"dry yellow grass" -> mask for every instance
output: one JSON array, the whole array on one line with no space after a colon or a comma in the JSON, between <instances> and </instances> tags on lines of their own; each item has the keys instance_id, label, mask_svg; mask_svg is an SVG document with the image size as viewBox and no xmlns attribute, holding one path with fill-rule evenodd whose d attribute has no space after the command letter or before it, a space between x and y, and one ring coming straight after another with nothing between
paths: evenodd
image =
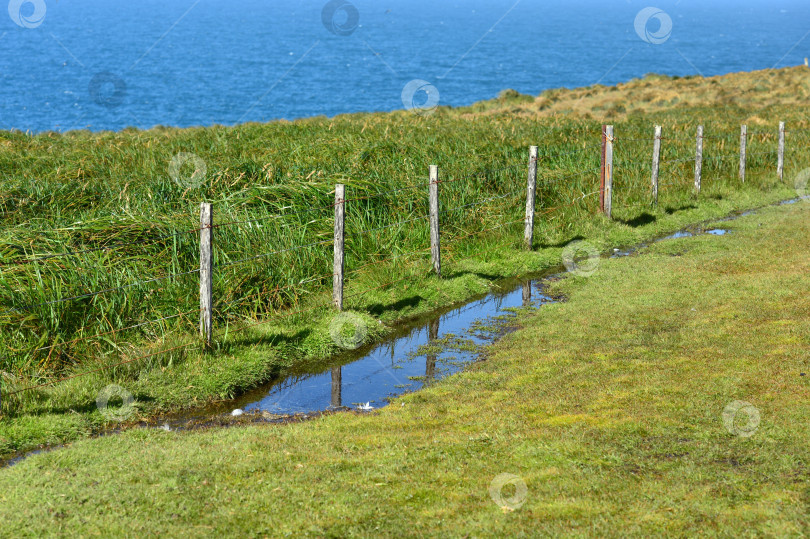
<instances>
[{"instance_id":1,"label":"dry yellow grass","mask_svg":"<svg viewBox=\"0 0 810 539\"><path fill-rule=\"evenodd\" d=\"M810 69L802 66L782 69L770 69L708 77L693 76L682 78L653 74L611 87L599 85L573 89L554 89L545 91L530 102L526 100L519 103L511 102L504 106L494 106L483 111L476 111L472 114L502 114L507 107L510 114L522 116L549 117L560 115L594 119L615 120L624 118L630 114L652 114L680 108L711 107L717 106L755 108L804 106L810 97ZM773 121L756 115L740 117L751 125L771 125Z\"/></svg>"}]
</instances>

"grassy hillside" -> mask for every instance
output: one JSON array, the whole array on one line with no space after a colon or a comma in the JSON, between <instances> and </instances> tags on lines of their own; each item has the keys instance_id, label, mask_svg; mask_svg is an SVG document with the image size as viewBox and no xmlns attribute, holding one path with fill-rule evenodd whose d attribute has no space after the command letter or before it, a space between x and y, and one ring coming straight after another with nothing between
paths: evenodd
<instances>
[{"instance_id":1,"label":"grassy hillside","mask_svg":"<svg viewBox=\"0 0 810 539\"><path fill-rule=\"evenodd\" d=\"M810 72L806 66L775 70L771 69L753 72L743 72L705 78L697 76L675 77L653 74L611 87L596 85L582 88L549 90L534 98L511 93L504 95L500 102L494 101L480 103L470 107L476 112L482 111L494 115L502 114L506 108L511 115L548 119L561 116L612 121L638 115L664 115L672 119L681 112L687 113L697 108L722 108L734 121L754 126L770 126L774 123L769 114L784 107L799 108L810 98Z\"/></svg>"},{"instance_id":2,"label":"grassy hillside","mask_svg":"<svg viewBox=\"0 0 810 539\"><path fill-rule=\"evenodd\" d=\"M148 409L196 405L211 398L227 398L304 362L322 358L336 349L328 334L334 184L347 184L347 307L367 315L374 337L396 321L487 290L493 280L558 264L560 248L574 237L585 236L604 247L643 239L688 223L790 195L795 174L810 164L804 151L810 125L795 100L806 94L807 69L796 68L707 79L670 79L656 75L620 86L546 92L536 99L509 92L494 100L459 109L441 108L428 117L405 111L223 127L94 133L0 133L0 340L3 393L91 372L86 376L3 397L0 448L28 447L35 440L58 441L95 428L98 418L66 416L67 409L93 414L95 395L109 382L135 387ZM202 354L196 334L199 202L214 203L216 351ZM426 183L428 164L440 166L445 279L440 283L429 274ZM601 122L616 124L616 175L613 223L596 214ZM538 205L534 253L519 253L528 145L540 146ZM653 124L664 125L661 205L650 206L649 168ZM695 199L691 188L695 125L706 125L703 192ZM776 123L789 122L786 179L780 185L775 176ZM740 122L751 124L747 182L742 186L736 177ZM180 154L194 154L200 160L171 168ZM19 423L37 422L35 437ZM235 331L269 319L269 324Z\"/></svg>"}]
</instances>

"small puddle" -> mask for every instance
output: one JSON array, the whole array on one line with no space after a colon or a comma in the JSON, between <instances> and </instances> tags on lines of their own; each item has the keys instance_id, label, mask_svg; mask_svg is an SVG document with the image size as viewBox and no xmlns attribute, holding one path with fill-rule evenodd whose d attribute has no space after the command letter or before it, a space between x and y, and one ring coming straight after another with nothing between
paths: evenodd
<instances>
[{"instance_id":1,"label":"small puddle","mask_svg":"<svg viewBox=\"0 0 810 539\"><path fill-rule=\"evenodd\" d=\"M703 234L707 234L721 236L730 233L730 230L716 228L710 229L694 229L682 230L670 235L653 240L649 242L642 243L634 247L624 248L614 248L610 258L616 258L629 256L654 243L662 241L687 237L692 237ZM725 221L731 220L736 217L722 219ZM741 216L746 214L739 214ZM749 215L751 212L747 212Z\"/></svg>"},{"instance_id":2,"label":"small puddle","mask_svg":"<svg viewBox=\"0 0 810 539\"><path fill-rule=\"evenodd\" d=\"M50 448L36 449L9 459L2 463L2 466L9 467L13 466L19 462L27 458L62 446L55 446L54 448Z\"/></svg>"},{"instance_id":3,"label":"small puddle","mask_svg":"<svg viewBox=\"0 0 810 539\"><path fill-rule=\"evenodd\" d=\"M367 410L384 406L393 398L404 393L418 390L440 379L458 372L479 358L483 346L498 339L510 330L508 321L516 317L516 311L522 308L536 309L555 300L543 293L543 281L530 280L519 284L507 292L496 292L419 324L378 344L331 358L334 366L315 372L293 376L264 387L238 400L245 413L268 413L274 415L306 414L323 411L357 409Z\"/></svg>"},{"instance_id":4,"label":"small puddle","mask_svg":"<svg viewBox=\"0 0 810 539\"><path fill-rule=\"evenodd\" d=\"M637 248L623 248L625 249L614 248L610 258L617 258L629 256L637 251Z\"/></svg>"},{"instance_id":5,"label":"small puddle","mask_svg":"<svg viewBox=\"0 0 810 539\"><path fill-rule=\"evenodd\" d=\"M676 239L686 237L693 237L698 235L707 234L719 236L724 235L730 233L730 231L726 229L713 228L713 229L684 230L675 233L655 241L660 241L672 239Z\"/></svg>"},{"instance_id":6,"label":"small puddle","mask_svg":"<svg viewBox=\"0 0 810 539\"><path fill-rule=\"evenodd\" d=\"M679 231L674 234L661 238L664 240L681 238L686 237L691 237L695 235L691 232L687 231Z\"/></svg>"}]
</instances>

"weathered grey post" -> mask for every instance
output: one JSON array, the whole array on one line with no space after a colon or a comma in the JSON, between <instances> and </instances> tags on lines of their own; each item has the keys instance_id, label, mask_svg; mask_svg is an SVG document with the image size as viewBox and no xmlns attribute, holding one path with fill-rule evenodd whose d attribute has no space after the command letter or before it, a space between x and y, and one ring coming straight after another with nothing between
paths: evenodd
<instances>
[{"instance_id":1,"label":"weathered grey post","mask_svg":"<svg viewBox=\"0 0 810 539\"><path fill-rule=\"evenodd\" d=\"M537 162L538 156L538 146L530 146L530 152L528 172L527 193L524 240L528 250L532 250L533 240L533 228L535 209L536 187Z\"/></svg>"},{"instance_id":2,"label":"weathered grey post","mask_svg":"<svg viewBox=\"0 0 810 539\"><path fill-rule=\"evenodd\" d=\"M333 247L334 251L333 266L333 303L337 310L342 312L343 306L344 272L345 211L345 186L342 184L337 184L335 188L334 221L334 238Z\"/></svg>"},{"instance_id":3,"label":"weathered grey post","mask_svg":"<svg viewBox=\"0 0 810 539\"><path fill-rule=\"evenodd\" d=\"M653 204L657 206L658 202L658 187L659 179L660 157L662 130L662 126L655 125L654 134L653 155L652 160L652 190Z\"/></svg>"},{"instance_id":4,"label":"weathered grey post","mask_svg":"<svg viewBox=\"0 0 810 539\"><path fill-rule=\"evenodd\" d=\"M602 125L601 132L601 140L600 155L601 159L600 166L599 200L599 211L603 214L605 211L605 192L606 170L605 162L606 148L606 140L607 138L606 133L607 125Z\"/></svg>"},{"instance_id":5,"label":"weathered grey post","mask_svg":"<svg viewBox=\"0 0 810 539\"><path fill-rule=\"evenodd\" d=\"M432 263L438 277L441 277L440 237L439 230L439 211L438 188L438 167L435 165L430 165L429 170L429 211L430 229L431 253Z\"/></svg>"},{"instance_id":6,"label":"weathered grey post","mask_svg":"<svg viewBox=\"0 0 810 539\"><path fill-rule=\"evenodd\" d=\"M701 124L697 129L696 146L695 173L695 190L696 194L699 194L701 186L703 153L703 140L704 128Z\"/></svg>"},{"instance_id":7,"label":"weathered grey post","mask_svg":"<svg viewBox=\"0 0 810 539\"><path fill-rule=\"evenodd\" d=\"M783 179L784 173L784 164L785 142L785 122L780 122L779 125L778 153L777 175L780 181L784 180Z\"/></svg>"},{"instance_id":8,"label":"weathered grey post","mask_svg":"<svg viewBox=\"0 0 810 539\"><path fill-rule=\"evenodd\" d=\"M614 128L611 124L605 127L605 179L604 202L604 212L607 217L611 219L612 209L612 195L613 173L613 156Z\"/></svg>"},{"instance_id":9,"label":"weathered grey post","mask_svg":"<svg viewBox=\"0 0 810 539\"><path fill-rule=\"evenodd\" d=\"M747 125L741 125L740 146L740 162L739 175L742 182L744 183L745 179L746 167L747 136Z\"/></svg>"},{"instance_id":10,"label":"weathered grey post","mask_svg":"<svg viewBox=\"0 0 810 539\"><path fill-rule=\"evenodd\" d=\"M213 228L212 207L211 203L201 203L200 222L200 334L204 338L206 346L210 346L212 342L212 322L213 318L212 305L212 279L213 267L212 244Z\"/></svg>"}]
</instances>

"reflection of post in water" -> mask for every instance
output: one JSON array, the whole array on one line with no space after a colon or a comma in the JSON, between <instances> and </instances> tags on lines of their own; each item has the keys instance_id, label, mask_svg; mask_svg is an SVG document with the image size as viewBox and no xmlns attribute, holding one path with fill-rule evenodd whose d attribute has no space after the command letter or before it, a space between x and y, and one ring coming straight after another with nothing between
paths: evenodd
<instances>
[{"instance_id":1,"label":"reflection of post in water","mask_svg":"<svg viewBox=\"0 0 810 539\"><path fill-rule=\"evenodd\" d=\"M429 323L428 347L431 347L427 355L426 365L425 384L428 385L435 380L435 368L437 357L436 351L432 347L438 338L439 328L439 318L436 318Z\"/></svg>"},{"instance_id":2,"label":"reflection of post in water","mask_svg":"<svg viewBox=\"0 0 810 539\"><path fill-rule=\"evenodd\" d=\"M342 368L339 366L331 369L332 384L331 385L331 407L338 408L342 406L341 385L342 387Z\"/></svg>"},{"instance_id":3,"label":"reflection of post in water","mask_svg":"<svg viewBox=\"0 0 810 539\"><path fill-rule=\"evenodd\" d=\"M522 304L524 308L529 305L531 301L531 289L532 281L529 281L523 284L522 295Z\"/></svg>"}]
</instances>

